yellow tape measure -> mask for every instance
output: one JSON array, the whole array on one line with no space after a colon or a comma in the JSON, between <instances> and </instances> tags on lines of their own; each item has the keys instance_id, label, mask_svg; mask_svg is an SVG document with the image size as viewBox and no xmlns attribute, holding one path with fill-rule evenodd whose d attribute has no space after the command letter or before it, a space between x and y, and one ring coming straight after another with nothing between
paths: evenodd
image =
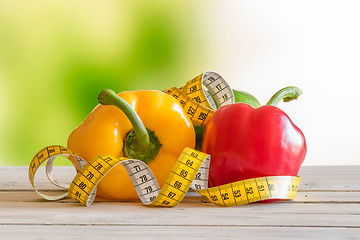
<instances>
[{"instance_id":1,"label":"yellow tape measure","mask_svg":"<svg viewBox=\"0 0 360 240\"><path fill-rule=\"evenodd\" d=\"M96 187L104 175L118 164L122 164L128 172L139 198L145 205L154 206L174 207L181 202L187 192L191 188L215 204L221 206L235 206L268 199L294 199L301 177L287 176L272 176L249 179L211 188L208 188L208 176L210 164L210 156L204 153L186 147L175 164L164 185L161 189L154 175L148 166L143 162L138 160L112 156L108 155L100 156L88 162L72 153L69 149L57 145L44 148L35 155L30 164L29 171L29 179L36 192L45 199L50 200L62 199L68 195L87 206L92 204L96 195ZM183 88L173 88L163 91L172 95L179 100L185 111L196 125L203 126L209 121L217 108L234 102L234 97L231 88L219 74L214 72L206 72L191 80ZM78 171L70 186L60 182L53 175L52 166L54 159L59 156L67 157ZM61 188L68 189L67 193L56 196L50 196L40 192L36 188L34 177L38 168L46 161L46 174L51 183Z\"/></svg>"},{"instance_id":2,"label":"yellow tape measure","mask_svg":"<svg viewBox=\"0 0 360 240\"><path fill-rule=\"evenodd\" d=\"M104 155L96 158L83 165L84 160L79 157L74 155L67 148L60 146L51 146L41 150L34 158L29 169L30 182L38 194L42 197L48 200L58 200L68 195L89 207L93 203L96 193L96 186L103 176L113 168L116 164L122 164L127 171L132 181L140 200L146 205L151 206L156 206L173 207L180 203L189 189L191 188L215 204L221 206L235 206L268 199L294 199L300 181L300 177L287 176L275 176L263 177L245 180L211 188L207 188L208 178L208 173L210 162L210 156L204 153L189 148L185 148L172 170L161 190L150 168L143 162L138 160ZM52 175L52 162L58 156L63 156L68 158L76 166L83 166L77 174L69 187L58 182ZM46 172L51 182L57 186L68 189L68 193L57 196L49 196L37 191L34 182L34 176L38 168L44 161L48 161ZM75 156L77 162L72 160L70 156Z\"/></svg>"},{"instance_id":3,"label":"yellow tape measure","mask_svg":"<svg viewBox=\"0 0 360 240\"><path fill-rule=\"evenodd\" d=\"M231 88L226 82L218 73L210 71L206 71L188 82L184 87L180 88L173 87L163 91L178 99L185 112L195 125L200 126L205 126L212 117L216 110L222 106L235 103L234 96Z\"/></svg>"}]
</instances>

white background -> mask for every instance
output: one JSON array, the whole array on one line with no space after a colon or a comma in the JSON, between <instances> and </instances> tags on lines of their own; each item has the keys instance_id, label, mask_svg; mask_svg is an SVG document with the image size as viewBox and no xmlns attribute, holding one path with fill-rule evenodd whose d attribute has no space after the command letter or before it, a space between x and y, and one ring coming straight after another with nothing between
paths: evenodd
<instances>
[{"instance_id":1,"label":"white background","mask_svg":"<svg viewBox=\"0 0 360 240\"><path fill-rule=\"evenodd\" d=\"M265 104L272 95L281 88L292 85L299 87L304 92L297 101L277 105L286 112L294 122L304 133L308 144L308 151L304 165L341 165L360 164L359 140L360 132L359 92L360 68L360 1L217 1L215 2L206 2L202 21L210 22L203 40L209 40L211 48L209 50L211 58L210 70L218 71L229 83L233 88L250 92L258 98L261 104Z\"/></svg>"}]
</instances>

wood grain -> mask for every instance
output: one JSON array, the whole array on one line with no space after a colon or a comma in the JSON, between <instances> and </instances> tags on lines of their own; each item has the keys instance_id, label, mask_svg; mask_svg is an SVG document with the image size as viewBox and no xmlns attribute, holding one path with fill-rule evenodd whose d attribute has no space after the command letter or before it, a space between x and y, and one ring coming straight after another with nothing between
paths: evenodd
<instances>
[{"instance_id":1,"label":"wood grain","mask_svg":"<svg viewBox=\"0 0 360 240\"><path fill-rule=\"evenodd\" d=\"M265 227L257 226L253 227L209 226L100 226L60 225L27 225L19 227L19 225L0 225L0 239L14 239L18 240L39 239L117 239L174 239L271 239L276 239L280 240L285 239L326 239L328 240L359 239L359 230L348 228L321 228L305 227L301 228L295 227Z\"/></svg>"},{"instance_id":2,"label":"wood grain","mask_svg":"<svg viewBox=\"0 0 360 240\"><path fill-rule=\"evenodd\" d=\"M144 239L211 239L263 239L344 239L360 239L360 166L338 166L312 167L308 166L301 169L300 175L302 179L297 195L293 201L266 203L256 203L229 208L219 208L193 192L189 192L183 201L176 208L151 208L143 206L140 202L95 202L91 207L87 208L68 198L59 201L51 202L41 199L33 190L29 182L27 174L27 167L0 167L0 239ZM56 193L60 191L50 185L45 175L41 172L45 169L40 169L36 181L38 188L50 193ZM65 181L70 181L76 172L70 167L56 167L56 174Z\"/></svg>"}]
</instances>

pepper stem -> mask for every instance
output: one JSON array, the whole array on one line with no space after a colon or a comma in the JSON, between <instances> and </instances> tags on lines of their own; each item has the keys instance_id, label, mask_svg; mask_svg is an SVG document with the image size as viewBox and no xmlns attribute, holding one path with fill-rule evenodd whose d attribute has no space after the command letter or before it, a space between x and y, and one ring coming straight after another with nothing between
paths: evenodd
<instances>
[{"instance_id":1,"label":"pepper stem","mask_svg":"<svg viewBox=\"0 0 360 240\"><path fill-rule=\"evenodd\" d=\"M296 100L302 93L302 91L298 88L294 86L289 86L291 87L286 87L280 90L271 97L271 98L266 105L278 106L276 105L283 100L284 102L288 102L294 100Z\"/></svg>"},{"instance_id":2,"label":"pepper stem","mask_svg":"<svg viewBox=\"0 0 360 240\"><path fill-rule=\"evenodd\" d=\"M141 148L141 150L145 152L145 151L149 150L150 146L150 141L148 132L137 113L135 111L128 103L116 94L113 90L109 89L103 89L98 96L98 100L100 104L107 105L113 105L117 107L122 110L127 117L131 123L136 136L135 141L137 148Z\"/></svg>"}]
</instances>

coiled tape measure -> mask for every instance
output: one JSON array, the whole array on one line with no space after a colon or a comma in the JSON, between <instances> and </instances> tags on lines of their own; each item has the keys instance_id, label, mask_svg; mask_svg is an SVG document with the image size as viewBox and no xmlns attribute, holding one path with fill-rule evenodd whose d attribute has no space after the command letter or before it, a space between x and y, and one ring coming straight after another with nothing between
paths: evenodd
<instances>
[{"instance_id":1,"label":"coiled tape measure","mask_svg":"<svg viewBox=\"0 0 360 240\"><path fill-rule=\"evenodd\" d=\"M255 178L231 183L216 187L208 188L208 175L210 164L210 156L190 148L185 148L179 157L165 183L161 188L149 167L143 161L108 155L99 156L88 162L80 157L75 155L68 149L62 146L56 145L44 148L35 155L30 164L29 171L30 182L37 193L46 200L60 200L68 195L87 206L92 204L96 195L96 186L105 174L111 170L115 165L120 164L124 166L130 177L140 199L146 206L154 206L173 207L180 203L190 188L194 190L214 204L225 207L241 205L262 200L273 199L294 199L300 180L299 176L272 176ZM180 88L171 88L163 91L178 99L185 112L196 126L205 126L212 117L218 107L234 103L234 96L232 90L222 77L217 72L207 71L191 80L184 86ZM77 174L69 186L57 180L53 174L52 167L54 159L59 156L67 157L77 170ZM65 193L57 196L47 195L38 191L34 182L34 177L38 168L46 161L46 174L50 182L56 186L69 190Z\"/></svg>"}]
</instances>

